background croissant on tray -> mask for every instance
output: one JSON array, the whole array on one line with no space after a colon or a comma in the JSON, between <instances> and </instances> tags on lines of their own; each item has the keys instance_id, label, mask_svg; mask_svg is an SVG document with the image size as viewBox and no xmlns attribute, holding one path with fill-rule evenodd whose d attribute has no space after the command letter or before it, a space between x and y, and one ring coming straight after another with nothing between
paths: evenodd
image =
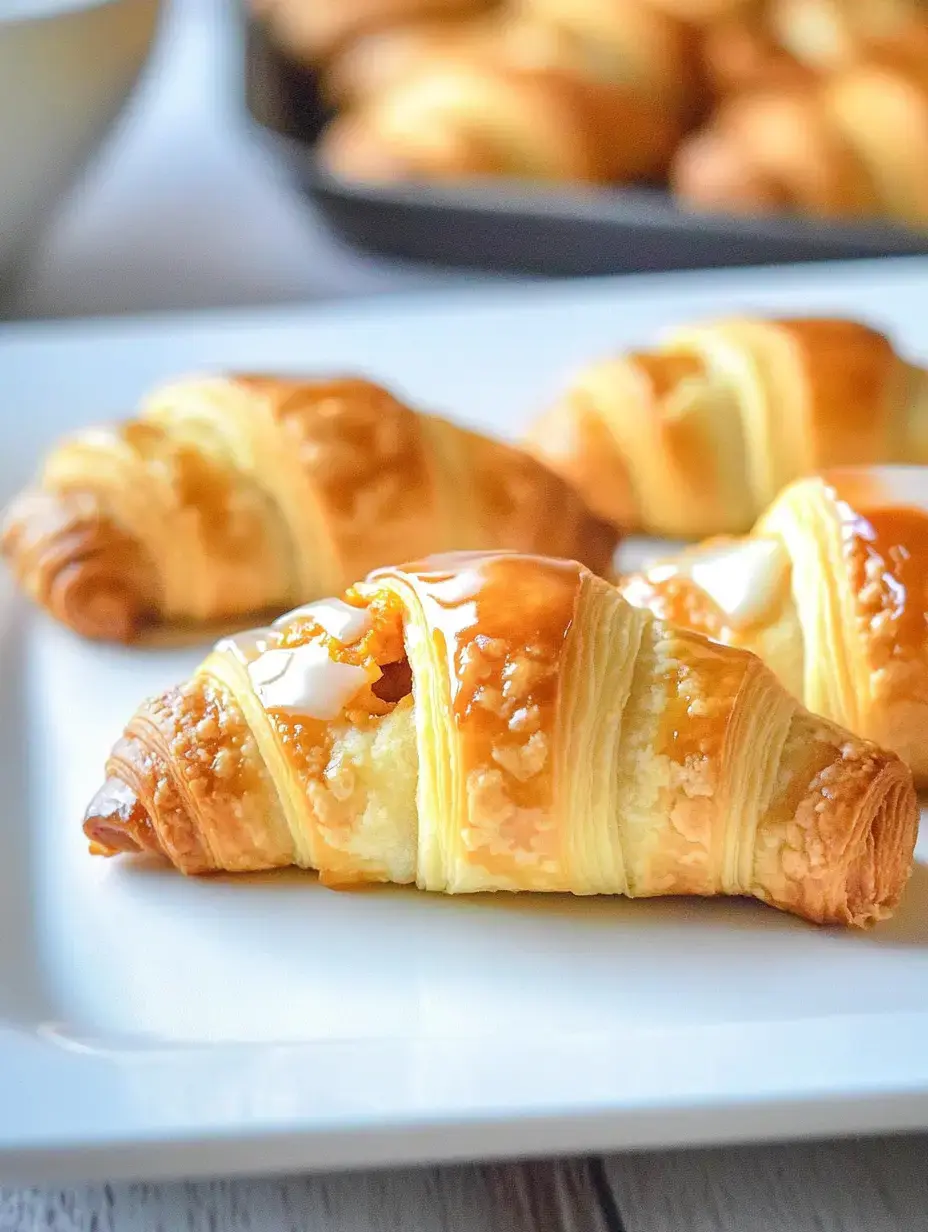
<instances>
[{"instance_id":1,"label":"background croissant on tray","mask_svg":"<svg viewBox=\"0 0 928 1232\"><path fill-rule=\"evenodd\" d=\"M256 10L286 55L315 68L324 97L339 111L322 141L322 158L337 174L362 179L452 179L498 176L553 182L668 181L680 198L699 207L736 211L788 211L828 218L887 217L916 227L928 223L928 12L921 0L495 0L253 0Z\"/></svg>"}]
</instances>

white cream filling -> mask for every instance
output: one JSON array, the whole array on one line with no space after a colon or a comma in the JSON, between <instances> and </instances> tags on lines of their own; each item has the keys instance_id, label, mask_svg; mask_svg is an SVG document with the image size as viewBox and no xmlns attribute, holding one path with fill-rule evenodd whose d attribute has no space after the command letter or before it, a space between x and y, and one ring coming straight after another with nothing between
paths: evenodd
<instances>
[{"instance_id":1,"label":"white cream filling","mask_svg":"<svg viewBox=\"0 0 928 1232\"><path fill-rule=\"evenodd\" d=\"M328 635L346 645L358 641L370 627L371 619L368 609L354 607L338 599L326 599L294 609L275 621L272 627L278 630L284 628L298 618L308 618L313 620L323 628Z\"/></svg>"},{"instance_id":2,"label":"white cream filling","mask_svg":"<svg viewBox=\"0 0 928 1232\"><path fill-rule=\"evenodd\" d=\"M315 641L292 648L267 650L248 664L248 672L254 688L265 709L282 711L320 720L332 720L340 715L352 697L371 680L377 678L379 671L372 677L365 668L333 660L322 643Z\"/></svg>"},{"instance_id":3,"label":"white cream filling","mask_svg":"<svg viewBox=\"0 0 928 1232\"><path fill-rule=\"evenodd\" d=\"M218 641L214 648L216 653L225 653L230 654L246 667L267 651L270 641L274 636L272 630L264 627L244 631L238 634L224 638Z\"/></svg>"},{"instance_id":4,"label":"white cream filling","mask_svg":"<svg viewBox=\"0 0 928 1232\"><path fill-rule=\"evenodd\" d=\"M763 621L782 593L790 568L789 556L781 542L771 537L757 536L685 554L673 567L675 574L688 577L717 605L735 628L749 626ZM664 581L669 578L668 567L659 567L650 572L651 580Z\"/></svg>"}]
</instances>

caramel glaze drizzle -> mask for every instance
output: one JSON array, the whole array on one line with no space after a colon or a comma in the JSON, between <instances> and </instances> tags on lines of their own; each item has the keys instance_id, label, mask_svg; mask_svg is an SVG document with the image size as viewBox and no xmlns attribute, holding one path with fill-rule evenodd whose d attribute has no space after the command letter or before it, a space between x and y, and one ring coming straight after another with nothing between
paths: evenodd
<instances>
[{"instance_id":1,"label":"caramel glaze drizzle","mask_svg":"<svg viewBox=\"0 0 928 1232\"><path fill-rule=\"evenodd\" d=\"M466 792L463 841L467 861L503 878L523 875L527 864L537 870L536 876L558 871L559 837L554 802L556 765L553 738L562 658L575 615L584 570L580 564L507 553L455 553L372 575L405 575L419 596L439 661L446 661L453 723L459 749L461 776Z\"/></svg>"},{"instance_id":2,"label":"caramel glaze drizzle","mask_svg":"<svg viewBox=\"0 0 928 1232\"><path fill-rule=\"evenodd\" d=\"M923 663L920 683L923 693L928 687L928 662L924 662L928 640L928 514L919 509L905 506L868 508L864 510L852 508L837 490L835 495L842 518L843 544L850 571L851 587L857 597L859 615L867 631L871 649L871 668L878 670L891 664L918 661Z\"/></svg>"}]
</instances>

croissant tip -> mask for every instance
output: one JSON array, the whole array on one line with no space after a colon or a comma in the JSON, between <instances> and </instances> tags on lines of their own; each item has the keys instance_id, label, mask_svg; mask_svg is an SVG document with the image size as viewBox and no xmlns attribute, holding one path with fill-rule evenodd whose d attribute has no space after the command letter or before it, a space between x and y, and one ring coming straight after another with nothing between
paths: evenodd
<instances>
[{"instance_id":1,"label":"croissant tip","mask_svg":"<svg viewBox=\"0 0 928 1232\"><path fill-rule=\"evenodd\" d=\"M106 780L89 805L83 821L83 831L89 842L91 855L111 856L123 853L139 853L157 845L154 841L144 841L145 837L155 840L148 813L134 791L122 781L111 777Z\"/></svg>"}]
</instances>

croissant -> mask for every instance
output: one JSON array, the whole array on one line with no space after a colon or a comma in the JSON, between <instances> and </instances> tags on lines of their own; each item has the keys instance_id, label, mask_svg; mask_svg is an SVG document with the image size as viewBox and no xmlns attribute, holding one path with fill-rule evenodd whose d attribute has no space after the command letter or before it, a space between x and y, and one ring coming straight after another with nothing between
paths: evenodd
<instances>
[{"instance_id":1,"label":"croissant","mask_svg":"<svg viewBox=\"0 0 928 1232\"><path fill-rule=\"evenodd\" d=\"M221 641L188 682L141 706L107 761L107 781L88 809L83 828L96 855L144 850L161 853L183 872L245 871L291 865L315 869L326 884L390 881L448 893L519 890L643 896L678 894L751 896L818 922L864 925L888 915L901 894L912 863L917 814L910 774L900 760L803 711L756 657L665 626L577 563L512 554L455 554L376 572L339 599L299 608L272 626Z\"/></svg>"},{"instance_id":2,"label":"croissant","mask_svg":"<svg viewBox=\"0 0 928 1232\"><path fill-rule=\"evenodd\" d=\"M265 24L279 46L295 59L308 64L317 64L340 52L353 41L378 31L421 21L454 21L489 8L494 0L250 0L250 8Z\"/></svg>"},{"instance_id":3,"label":"croissant","mask_svg":"<svg viewBox=\"0 0 928 1232\"><path fill-rule=\"evenodd\" d=\"M645 0L646 4L660 12L664 12L696 26L710 26L714 22L726 20L730 17L755 14L762 6L764 0Z\"/></svg>"},{"instance_id":4,"label":"croissant","mask_svg":"<svg viewBox=\"0 0 928 1232\"><path fill-rule=\"evenodd\" d=\"M536 455L575 484L595 513L625 527L682 538L745 532L786 483L823 467L899 461L928 462L928 372L901 359L883 334L852 321L735 319L678 330L661 348L596 363L581 374L563 400L531 426L527 445Z\"/></svg>"},{"instance_id":5,"label":"croissant","mask_svg":"<svg viewBox=\"0 0 928 1232\"><path fill-rule=\"evenodd\" d=\"M494 11L465 13L455 18L421 20L374 30L349 42L325 62L320 79L321 88L326 100L336 107L356 107L382 92L393 88L437 58L442 60L449 56L485 57L499 54L501 43L508 39L512 21Z\"/></svg>"},{"instance_id":6,"label":"croissant","mask_svg":"<svg viewBox=\"0 0 928 1232\"><path fill-rule=\"evenodd\" d=\"M814 80L813 71L782 47L770 30L764 14L750 12L737 13L706 26L701 39L701 53L707 85L716 98L723 99L735 94L791 91L806 86Z\"/></svg>"},{"instance_id":7,"label":"croissant","mask_svg":"<svg viewBox=\"0 0 928 1232\"><path fill-rule=\"evenodd\" d=\"M785 686L810 709L898 753L910 765L920 785L928 785L928 467L879 467L831 471L795 482L780 495L747 538L718 538L622 581L620 589L629 602L646 607L663 618L760 655Z\"/></svg>"},{"instance_id":8,"label":"croissant","mask_svg":"<svg viewBox=\"0 0 928 1232\"><path fill-rule=\"evenodd\" d=\"M922 0L769 0L767 19L773 35L783 48L803 63L825 70L837 69L866 54L867 45L874 41L910 36L914 27L924 23L925 14Z\"/></svg>"},{"instance_id":9,"label":"croissant","mask_svg":"<svg viewBox=\"0 0 928 1232\"><path fill-rule=\"evenodd\" d=\"M629 83L642 93L686 116L700 104L701 89L698 44L692 25L648 5L647 0L522 0L520 10L521 22L513 23L529 37L532 33L542 47L545 36L554 41L554 50L579 73L608 81Z\"/></svg>"},{"instance_id":10,"label":"croissant","mask_svg":"<svg viewBox=\"0 0 928 1232\"><path fill-rule=\"evenodd\" d=\"M307 381L250 375L176 382L153 394L137 419L115 428L87 430L57 447L46 460L39 484L14 502L7 514L2 549L25 591L61 621L88 637L129 641L148 626L220 622L252 612L277 609L340 589L385 557L462 547L498 546L576 555L598 571L606 566L616 543L615 531L590 515L569 486L523 452L430 416L416 414L381 387L363 380Z\"/></svg>"},{"instance_id":11,"label":"croissant","mask_svg":"<svg viewBox=\"0 0 928 1232\"><path fill-rule=\"evenodd\" d=\"M928 224L928 58L914 47L874 47L868 57L808 88L734 97L723 105L709 125L682 141L669 171L672 188L683 201L703 209L748 212L786 210L823 218L887 217L917 228Z\"/></svg>"},{"instance_id":12,"label":"croissant","mask_svg":"<svg viewBox=\"0 0 928 1232\"><path fill-rule=\"evenodd\" d=\"M320 142L320 158L330 172L347 179L391 181L503 177L550 183L578 182L601 183L649 178L664 172L680 133L680 117L664 100L623 79L611 80L582 64L577 47L551 29L526 23L513 27L505 39L414 59L405 73L330 122Z\"/></svg>"},{"instance_id":13,"label":"croissant","mask_svg":"<svg viewBox=\"0 0 928 1232\"><path fill-rule=\"evenodd\" d=\"M644 0L647 4L656 10L668 14L697 26L704 26L732 16L754 12L760 7L759 0Z\"/></svg>"}]
</instances>

